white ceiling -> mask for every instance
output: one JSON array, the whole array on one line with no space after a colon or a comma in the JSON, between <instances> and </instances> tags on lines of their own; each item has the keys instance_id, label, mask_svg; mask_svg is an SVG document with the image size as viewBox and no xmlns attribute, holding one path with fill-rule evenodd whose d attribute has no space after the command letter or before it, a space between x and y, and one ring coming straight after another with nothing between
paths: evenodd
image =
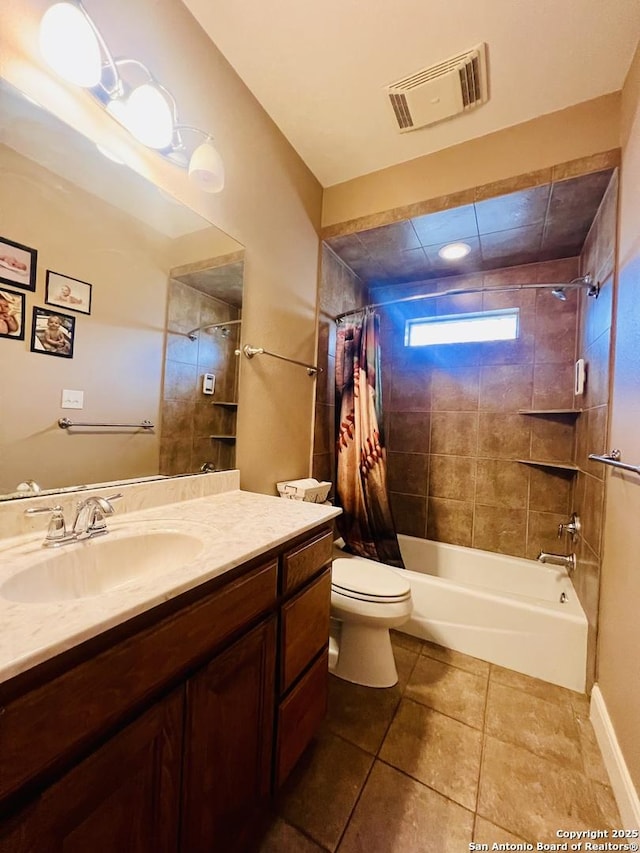
<instances>
[{"instance_id":1,"label":"white ceiling","mask_svg":"<svg viewBox=\"0 0 640 853\"><path fill-rule=\"evenodd\" d=\"M633 0L398 0L270 0L182 0L325 187L450 146L622 88L640 33L640 2ZM464 51L483 41L488 45L490 102L464 115L411 133L399 134L382 88L393 81Z\"/></svg>"}]
</instances>

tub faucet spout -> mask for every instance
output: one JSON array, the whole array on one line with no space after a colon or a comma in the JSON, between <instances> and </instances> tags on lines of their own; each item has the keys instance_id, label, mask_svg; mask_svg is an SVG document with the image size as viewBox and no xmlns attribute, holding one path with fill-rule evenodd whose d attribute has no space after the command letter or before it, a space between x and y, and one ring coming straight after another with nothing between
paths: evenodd
<instances>
[{"instance_id":1,"label":"tub faucet spout","mask_svg":"<svg viewBox=\"0 0 640 853\"><path fill-rule=\"evenodd\" d=\"M554 565L565 567L570 575L575 571L577 561L575 553L564 555L541 551L537 558L538 561L544 564L548 563Z\"/></svg>"}]
</instances>

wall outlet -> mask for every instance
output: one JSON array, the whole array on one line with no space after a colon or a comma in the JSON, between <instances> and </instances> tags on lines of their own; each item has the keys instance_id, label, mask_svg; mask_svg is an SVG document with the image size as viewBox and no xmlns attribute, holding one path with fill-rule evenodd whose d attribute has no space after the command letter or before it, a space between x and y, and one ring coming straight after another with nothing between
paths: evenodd
<instances>
[{"instance_id":1,"label":"wall outlet","mask_svg":"<svg viewBox=\"0 0 640 853\"><path fill-rule=\"evenodd\" d=\"M62 389L62 395L61 408L66 409L82 409L84 404L83 402L84 394L83 390L76 390Z\"/></svg>"}]
</instances>

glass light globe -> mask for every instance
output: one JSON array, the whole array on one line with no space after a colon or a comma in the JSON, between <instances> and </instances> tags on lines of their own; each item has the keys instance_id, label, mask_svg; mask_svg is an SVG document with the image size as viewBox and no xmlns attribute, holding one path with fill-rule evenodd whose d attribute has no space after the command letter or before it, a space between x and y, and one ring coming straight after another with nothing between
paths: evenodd
<instances>
[{"instance_id":1,"label":"glass light globe","mask_svg":"<svg viewBox=\"0 0 640 853\"><path fill-rule=\"evenodd\" d=\"M189 165L189 176L199 188L208 193L217 193L223 189L225 179L224 166L221 156L210 140L207 141L196 148L191 157Z\"/></svg>"},{"instance_id":2,"label":"glass light globe","mask_svg":"<svg viewBox=\"0 0 640 853\"><path fill-rule=\"evenodd\" d=\"M39 40L41 54L49 66L64 79L81 87L88 88L95 86L101 79L101 53L98 40L88 20L78 7L68 2L59 2L50 7L45 13L40 23Z\"/></svg>"},{"instance_id":3,"label":"glass light globe","mask_svg":"<svg viewBox=\"0 0 640 853\"><path fill-rule=\"evenodd\" d=\"M127 98L126 112L124 120L120 119L135 138L148 147L156 149L162 149L168 147L171 143L173 135L173 117L171 109L167 100L161 92L152 83L145 83L135 88Z\"/></svg>"}]
</instances>

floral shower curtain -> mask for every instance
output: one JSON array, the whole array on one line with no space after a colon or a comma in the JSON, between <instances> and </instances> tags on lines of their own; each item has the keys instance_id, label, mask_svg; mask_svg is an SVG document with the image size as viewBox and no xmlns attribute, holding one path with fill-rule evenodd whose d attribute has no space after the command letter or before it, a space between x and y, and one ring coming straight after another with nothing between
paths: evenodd
<instances>
[{"instance_id":1,"label":"floral shower curtain","mask_svg":"<svg viewBox=\"0 0 640 853\"><path fill-rule=\"evenodd\" d=\"M386 457L382 432L382 402L380 366L379 317L372 311L366 309L341 321L338 326L336 351L337 475L337 498L344 512L337 520L340 532L352 553L404 569L389 503Z\"/></svg>"}]
</instances>

